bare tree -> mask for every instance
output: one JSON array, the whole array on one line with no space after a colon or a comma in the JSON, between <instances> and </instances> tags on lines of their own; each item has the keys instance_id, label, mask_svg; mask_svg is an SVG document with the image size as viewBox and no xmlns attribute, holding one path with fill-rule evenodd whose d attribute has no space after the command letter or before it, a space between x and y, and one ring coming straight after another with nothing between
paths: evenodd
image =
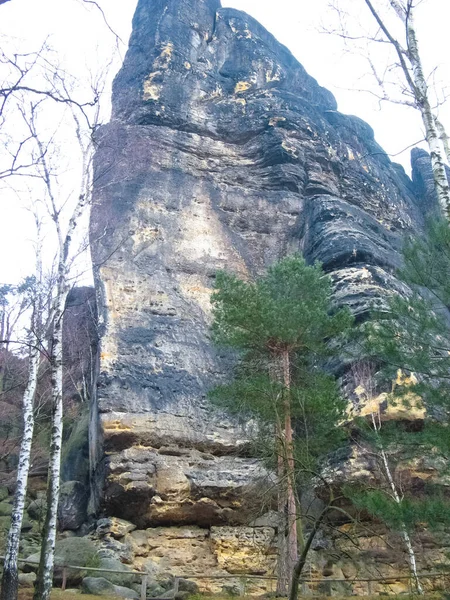
<instances>
[{"instance_id":1,"label":"bare tree","mask_svg":"<svg viewBox=\"0 0 450 600\"><path fill-rule=\"evenodd\" d=\"M8 375L7 362L11 341L18 324L18 323L30 306L30 298L28 293L32 284L32 280L28 278L18 285L4 284L0 285L0 394L4 391L7 384L6 380Z\"/></svg>"},{"instance_id":2,"label":"bare tree","mask_svg":"<svg viewBox=\"0 0 450 600\"><path fill-rule=\"evenodd\" d=\"M429 85L424 67L418 39L415 17L417 8L423 0L387 0L387 4L377 0L358 0L367 7L376 28L371 34L361 31L348 31L348 17L342 8L341 0L333 0L331 5L339 19L339 26L333 32L360 48L362 42L371 73L381 93L373 92L382 101L388 101L415 108L420 112L425 134L425 139L429 148L435 188L443 216L450 220L450 188L445 165L445 160L450 158L449 138L443 125L438 118L438 109L441 102L434 99L433 91ZM384 47L391 51L388 65L383 67L385 54L377 52L382 58L377 66L377 53L370 50L373 44Z\"/></svg>"},{"instance_id":3,"label":"bare tree","mask_svg":"<svg viewBox=\"0 0 450 600\"><path fill-rule=\"evenodd\" d=\"M5 36L0 36L0 140L4 150L0 158L0 181L12 177L24 177L33 180L40 177L35 168L39 160L35 147L34 138L20 117L30 107L35 107L45 99L61 109L71 106L78 114L80 119L84 119L88 128L90 124L90 115L98 103L98 97L89 95L88 99L80 97L88 94L80 85L81 91L75 86L68 86L69 76L59 62L58 55L45 40L37 50L28 52L20 52L16 50L14 42ZM56 110L55 121L61 114L61 110Z\"/></svg>"},{"instance_id":4,"label":"bare tree","mask_svg":"<svg viewBox=\"0 0 450 600\"><path fill-rule=\"evenodd\" d=\"M92 160L94 147L93 136L98 120L99 110L98 103L89 130L83 127L75 110L69 106L74 128L74 135L79 149L80 163L80 178L78 192L66 226L63 217L68 199L58 197L57 177L52 167L49 151L49 143L42 141L37 124L37 113L32 111L28 124L30 133L36 145L38 158L37 165L44 186L46 197L46 208L56 231L57 246L56 279L49 320L52 403L52 418L49 465L47 487L47 511L43 531L43 537L37 583L34 596L35 600L49 600L52 587L59 493L63 424L63 336L63 322L66 300L72 285L70 273L74 258L73 250L74 236L81 217L91 198L92 174ZM98 99L98 90L93 96Z\"/></svg>"},{"instance_id":5,"label":"bare tree","mask_svg":"<svg viewBox=\"0 0 450 600\"><path fill-rule=\"evenodd\" d=\"M42 337L42 315L43 305L42 282L42 259L39 221L37 221L38 229L38 241L36 245L36 274L34 284L31 291L31 304L32 310L28 335L29 360L28 379L23 399L23 433L19 456L19 460L10 529L8 533L2 579L0 600L17 600L18 592L18 562L20 535L24 512L33 436L35 422L34 415L34 400L37 386L40 361Z\"/></svg>"}]
</instances>

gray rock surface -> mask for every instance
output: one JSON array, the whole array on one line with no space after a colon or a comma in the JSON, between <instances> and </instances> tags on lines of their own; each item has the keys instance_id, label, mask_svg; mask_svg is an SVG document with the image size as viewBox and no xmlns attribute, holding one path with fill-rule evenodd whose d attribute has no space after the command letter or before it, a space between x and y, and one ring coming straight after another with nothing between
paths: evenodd
<instances>
[{"instance_id":1,"label":"gray rock surface","mask_svg":"<svg viewBox=\"0 0 450 600\"><path fill-rule=\"evenodd\" d=\"M87 577L83 579L82 586L82 593L103 596L111 596L130 599L138 599L139 595L132 589L121 586L114 585L103 577Z\"/></svg>"},{"instance_id":2,"label":"gray rock surface","mask_svg":"<svg viewBox=\"0 0 450 600\"><path fill-rule=\"evenodd\" d=\"M86 519L86 512L89 494L89 490L86 485L78 481L69 481L61 485L58 509L58 522L61 530L75 530L79 529Z\"/></svg>"},{"instance_id":3,"label":"gray rock surface","mask_svg":"<svg viewBox=\"0 0 450 600\"><path fill-rule=\"evenodd\" d=\"M41 496L29 503L27 510L29 517L40 522L44 519L47 508L47 503L45 497Z\"/></svg>"},{"instance_id":4,"label":"gray rock surface","mask_svg":"<svg viewBox=\"0 0 450 600\"><path fill-rule=\"evenodd\" d=\"M267 476L260 464L248 456L247 432L227 416L212 410L206 397L207 390L222 377L227 357L219 356L209 340L210 295L217 269L229 269L249 278L289 252L302 251L309 261L320 260L333 278L337 303L349 306L360 319L366 314L371 299L399 285L393 273L399 262L403 234L421 229L425 210L415 188L400 166L393 164L375 141L372 129L360 119L339 113L332 94L318 85L286 48L247 14L220 6L219 0L139 0L129 50L114 83L112 121L98 132L91 234L101 336L99 385L91 423L91 453L95 482L93 507L130 521L143 528L160 524L234 525L250 522L247 505L255 504L253 486Z\"/></svg>"},{"instance_id":5,"label":"gray rock surface","mask_svg":"<svg viewBox=\"0 0 450 600\"><path fill-rule=\"evenodd\" d=\"M131 575L128 573L132 570L124 564L118 559L110 557L101 557L99 567L106 570L103 572L98 572L98 576L106 579L113 584L126 587L133 583L139 583L140 579L139 575Z\"/></svg>"},{"instance_id":6,"label":"gray rock surface","mask_svg":"<svg viewBox=\"0 0 450 600\"><path fill-rule=\"evenodd\" d=\"M0 517L7 517L11 516L12 512L12 504L9 503L5 501L1 501L3 502L0 502Z\"/></svg>"},{"instance_id":7,"label":"gray rock surface","mask_svg":"<svg viewBox=\"0 0 450 600\"><path fill-rule=\"evenodd\" d=\"M31 572L27 573L18 573L19 585L22 587L28 588L32 588L33 587L37 577L35 573L34 572Z\"/></svg>"}]
</instances>

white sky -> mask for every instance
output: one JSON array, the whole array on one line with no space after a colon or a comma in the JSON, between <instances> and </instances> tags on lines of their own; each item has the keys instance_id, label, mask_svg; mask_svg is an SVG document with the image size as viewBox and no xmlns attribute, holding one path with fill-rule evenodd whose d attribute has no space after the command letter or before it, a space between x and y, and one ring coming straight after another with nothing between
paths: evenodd
<instances>
[{"instance_id":1,"label":"white sky","mask_svg":"<svg viewBox=\"0 0 450 600\"><path fill-rule=\"evenodd\" d=\"M368 68L362 58L345 54L342 42L335 37L319 32L321 23L329 23L331 16L327 0L223 0L221 4L246 11L258 20L289 48L312 76L335 94L341 112L354 114L366 120L375 130L376 139L389 154L394 155L422 137L420 120L414 111L395 105L383 104L382 111L373 95L354 91L369 85L361 78ZM86 7L77 0L11 0L0 7L0 33L15 39L15 45L26 50L35 50L47 36L51 45L59 52L61 60L69 72L82 76L89 70L95 70L107 62L113 54L114 42L99 13L92 7ZM0 282L15 282L31 271L33 262L31 240L33 233L29 214L23 209L29 198L0 188L1 235L0 240ZM417 21L423 55L428 71L438 65L438 80L450 84L450 54L448 50L448 29L450 22L450 0L425 0L421 6ZM126 43L129 37L136 0L98 0L112 26ZM365 7L360 0L344 0L358 22L365 22ZM450 128L450 101L442 108L442 119ZM409 151L393 158L409 169ZM113 70L117 71L120 63L118 59ZM121 47L122 56L126 50Z\"/></svg>"}]
</instances>

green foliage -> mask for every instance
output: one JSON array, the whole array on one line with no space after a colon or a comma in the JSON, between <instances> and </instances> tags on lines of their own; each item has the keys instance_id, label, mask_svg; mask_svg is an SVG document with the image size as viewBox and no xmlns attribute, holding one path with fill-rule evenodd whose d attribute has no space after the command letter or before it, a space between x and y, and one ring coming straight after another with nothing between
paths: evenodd
<instances>
[{"instance_id":1,"label":"green foliage","mask_svg":"<svg viewBox=\"0 0 450 600\"><path fill-rule=\"evenodd\" d=\"M363 510L384 523L393 530L399 531L405 528L409 531L413 531L419 525L425 523L432 529L450 525L450 502L440 494L431 495L424 498L418 498L404 497L398 502L386 492L378 489L374 490L357 490L347 487L344 492L359 510Z\"/></svg>"},{"instance_id":2,"label":"green foliage","mask_svg":"<svg viewBox=\"0 0 450 600\"><path fill-rule=\"evenodd\" d=\"M416 408L422 403L427 409L429 417L418 430L411 431L407 423L385 423L374 429L370 423L362 420L356 424L361 437L374 453L385 452L386 460L396 462L419 456L426 457L430 467L440 471L441 475L447 474L450 451L449 421L450 397L450 229L447 220L435 220L429 224L426 236L408 240L404 247L404 267L397 273L406 286L390 296L385 304L381 303L373 313L371 321L363 326L365 351L382 367L380 373L384 381L392 381L398 369L416 374L418 382L411 386L397 386L388 398L388 402L401 403L406 409L413 393ZM363 492L354 491L348 494L356 504L391 527L398 529L403 526L412 531L419 523L425 522L431 527L447 524L450 504L441 497L441 492L428 487L421 498L402 496L400 504L382 490Z\"/></svg>"},{"instance_id":3,"label":"green foliage","mask_svg":"<svg viewBox=\"0 0 450 600\"><path fill-rule=\"evenodd\" d=\"M413 391L423 398L425 402L443 407L450 407L450 317L448 309L450 305L450 228L448 222L439 220L430 223L426 237L408 240L404 249L405 266L398 274L411 291L406 288L400 293L395 293L388 299L387 304L375 310L370 323L366 324L364 330L365 338L364 343L366 352L383 364L385 378L393 377L396 370L400 368L418 374L421 379ZM400 387L396 392L402 394Z\"/></svg>"},{"instance_id":4,"label":"green foliage","mask_svg":"<svg viewBox=\"0 0 450 600\"><path fill-rule=\"evenodd\" d=\"M297 254L284 259L269 269L267 275L253 283L243 281L229 273L221 272L217 275L215 292L212 297L214 322L213 331L215 341L219 344L245 351L261 352L274 351L283 346L293 350L303 350L304 354L326 354L328 349L325 343L328 338L337 335L349 327L352 319L348 311L340 310L330 315L331 299L331 281L323 272L319 264L307 266L303 258Z\"/></svg>"},{"instance_id":5,"label":"green foliage","mask_svg":"<svg viewBox=\"0 0 450 600\"><path fill-rule=\"evenodd\" d=\"M274 430L283 428L286 407L285 398L289 396L289 410L294 426L294 452L296 463L297 478L310 477L320 459L342 441L342 431L335 426L343 419L346 403L340 395L334 378L323 370L323 361L332 354L330 340L334 341L334 353L339 350L338 337L342 339L352 323L352 316L345 310L331 311L331 283L318 264L309 267L301 256L295 255L284 259L269 269L267 275L253 282L243 281L228 273L218 273L216 290L212 298L214 319L213 328L214 339L218 344L236 349L240 359L231 382L217 387L210 394L212 402L245 419L256 419L263 440L259 447L264 450L266 457L274 462L277 440ZM282 353L289 354L289 374L291 379L288 392L283 378Z\"/></svg>"}]
</instances>

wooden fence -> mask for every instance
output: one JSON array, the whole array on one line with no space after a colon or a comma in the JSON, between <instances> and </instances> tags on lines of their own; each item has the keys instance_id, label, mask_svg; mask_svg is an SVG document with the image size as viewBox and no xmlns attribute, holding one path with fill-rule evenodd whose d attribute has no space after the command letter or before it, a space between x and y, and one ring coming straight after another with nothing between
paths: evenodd
<instances>
[{"instance_id":1,"label":"wooden fence","mask_svg":"<svg viewBox=\"0 0 450 600\"><path fill-rule=\"evenodd\" d=\"M383 583L388 586L392 585L392 581L410 581L411 594L413 590L411 574L406 576L384 577L356 578L352 579L334 578L326 578L320 579L309 577L302 577L300 581L303 588L300 597L307 595L304 585L311 583L318 585L325 583L329 584L338 583L348 584L363 583L367 583L367 592L369 596L373 593L373 583ZM248 581L256 580L277 582L277 577L271 576L244 574L206 575L185 574L174 576L174 580L173 599L178 592L180 579L197 580L225 580L229 579L238 580L243 583L241 593L241 595L245 595ZM111 573L118 574L117 570L62 564L55 564L55 568L62 569L62 589L66 589L67 578L67 574L69 570L97 573ZM120 576L139 576L141 579L141 587L140 596L141 600L146 600L149 577L149 573L144 571L121 571ZM443 571L417 574L420 580L429 579L448 578L448 585L444 591L450 590L450 571L445 572ZM18 559L20 563L32 565L38 565L39 561L32 561L24 559ZM169 600L167 597L165 598L154 598L151 600ZM3 562L5 557L0 556L0 561Z\"/></svg>"}]
</instances>

